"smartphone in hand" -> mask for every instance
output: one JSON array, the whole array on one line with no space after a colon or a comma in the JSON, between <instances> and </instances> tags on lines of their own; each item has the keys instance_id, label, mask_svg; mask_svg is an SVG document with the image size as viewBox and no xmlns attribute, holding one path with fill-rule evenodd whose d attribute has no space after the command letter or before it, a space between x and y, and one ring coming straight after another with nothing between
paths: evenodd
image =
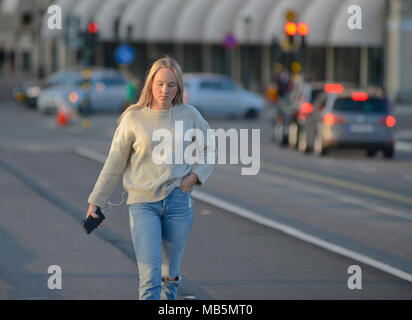
<instances>
[{"instance_id":1,"label":"smartphone in hand","mask_svg":"<svg viewBox=\"0 0 412 320\"><path fill-rule=\"evenodd\" d=\"M102 212L100 208L96 208L96 209L95 213L100 217L98 218L93 218L91 215L82 221L81 225L86 233L89 234L105 219L105 217Z\"/></svg>"}]
</instances>

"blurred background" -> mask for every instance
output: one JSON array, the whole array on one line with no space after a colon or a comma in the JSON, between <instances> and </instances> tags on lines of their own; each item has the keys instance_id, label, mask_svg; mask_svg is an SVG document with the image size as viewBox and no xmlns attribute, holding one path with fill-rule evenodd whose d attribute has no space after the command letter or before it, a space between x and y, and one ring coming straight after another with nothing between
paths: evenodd
<instances>
[{"instance_id":1,"label":"blurred background","mask_svg":"<svg viewBox=\"0 0 412 320\"><path fill-rule=\"evenodd\" d=\"M347 10L352 1L295 0L291 1L260 0L254 1L241 0L221 1L212 0L196 1L177 0L173 1L137 1L71 0L51 1L1 0L0 71L5 75L22 75L43 78L57 71L87 65L117 68L121 62L114 56L120 45L130 45L134 58L127 65L136 77L143 78L149 64L163 54L171 55L180 61L185 72L209 72L226 74L253 91L262 92L280 66L292 72L298 71L318 81L336 81L353 82L363 86L372 85L383 86L390 96L398 101L412 101L410 53L410 31L411 3L407 0L366 0L353 2L362 8L362 29L354 31L347 27L349 16ZM50 5L58 5L61 9L61 29L51 30L47 22L55 11L46 12ZM285 34L284 26L287 21L306 23L309 28L294 30L295 36ZM300 66L291 70L291 62L299 62Z\"/></svg>"},{"instance_id":2,"label":"blurred background","mask_svg":"<svg viewBox=\"0 0 412 320\"><path fill-rule=\"evenodd\" d=\"M108 217L104 228L87 237L79 225L88 208L87 200L106 158L120 112L138 100L146 74L154 61L165 56L173 57L181 64L184 74L184 102L194 105L214 129L260 129L260 172L253 176L242 176L240 170L251 163L217 165L207 184L193 191L196 216L183 261L182 273L185 280L179 297L186 299L412 299L412 263L412 0L0 0L0 259L0 299L136 299L138 282L126 206L103 208ZM47 286L49 265L60 265L63 271L63 290L50 290ZM361 290L351 290L347 286L349 265L361 265L363 286ZM110 200L118 205L122 199L122 187L119 182Z\"/></svg>"}]
</instances>

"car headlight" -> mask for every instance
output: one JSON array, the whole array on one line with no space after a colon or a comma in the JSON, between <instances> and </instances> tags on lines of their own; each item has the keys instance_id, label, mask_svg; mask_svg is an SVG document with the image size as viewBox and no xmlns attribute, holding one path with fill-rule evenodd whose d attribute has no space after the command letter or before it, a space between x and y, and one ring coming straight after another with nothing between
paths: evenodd
<instances>
[{"instance_id":1,"label":"car headlight","mask_svg":"<svg viewBox=\"0 0 412 320\"><path fill-rule=\"evenodd\" d=\"M79 94L76 92L74 91L69 93L68 100L73 104L75 104L79 102Z\"/></svg>"}]
</instances>

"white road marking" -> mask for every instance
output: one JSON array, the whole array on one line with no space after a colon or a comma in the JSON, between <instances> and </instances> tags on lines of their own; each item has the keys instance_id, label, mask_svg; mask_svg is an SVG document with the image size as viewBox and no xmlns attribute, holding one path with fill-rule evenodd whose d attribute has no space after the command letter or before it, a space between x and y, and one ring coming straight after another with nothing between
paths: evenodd
<instances>
[{"instance_id":1,"label":"white road marking","mask_svg":"<svg viewBox=\"0 0 412 320\"><path fill-rule=\"evenodd\" d=\"M397 132L396 131L395 136L399 139L412 139L412 130L401 130Z\"/></svg>"},{"instance_id":2,"label":"white road marking","mask_svg":"<svg viewBox=\"0 0 412 320\"><path fill-rule=\"evenodd\" d=\"M401 218L412 221L412 213L410 213L391 208L376 204L356 198L352 196L346 196L320 187L316 187L302 182L294 182L290 179L286 179L282 177L273 174L265 173L265 175L258 175L257 177L262 180L272 183L274 182L279 183L284 186L286 185L292 188L297 189L303 192L308 193L312 193L324 197L358 206L362 208L370 210L381 213L387 215L395 216Z\"/></svg>"},{"instance_id":3,"label":"white road marking","mask_svg":"<svg viewBox=\"0 0 412 320\"><path fill-rule=\"evenodd\" d=\"M89 158L98 162L104 163L105 162L107 157L104 155L89 149L87 149L83 147L77 147L79 148L75 148L75 153L76 153L87 158Z\"/></svg>"},{"instance_id":4,"label":"white road marking","mask_svg":"<svg viewBox=\"0 0 412 320\"><path fill-rule=\"evenodd\" d=\"M285 233L291 236L315 245L321 247L330 251L347 257L366 264L393 275L407 281L412 282L412 274L411 274L367 256L332 243L311 235L298 229L262 216L251 211L232 204L226 201L196 190L194 190L192 194L195 198L213 205L217 207L253 221L253 222L261 224Z\"/></svg>"},{"instance_id":5,"label":"white road marking","mask_svg":"<svg viewBox=\"0 0 412 320\"><path fill-rule=\"evenodd\" d=\"M309 234L298 229L262 216L256 213L230 203L201 191L194 190L191 195L197 199L206 202L219 208L250 220L256 223L267 226L296 238L302 240L330 251L366 264L405 280L412 283L412 275L406 272L387 264L352 250L347 249L343 247ZM75 153L80 155L97 161L103 163L105 162L106 156L90 150L81 147L75 149Z\"/></svg>"},{"instance_id":6,"label":"white road marking","mask_svg":"<svg viewBox=\"0 0 412 320\"><path fill-rule=\"evenodd\" d=\"M405 142L401 141L397 141L395 145L395 150L400 151L412 152L412 144L410 143Z\"/></svg>"}]
</instances>

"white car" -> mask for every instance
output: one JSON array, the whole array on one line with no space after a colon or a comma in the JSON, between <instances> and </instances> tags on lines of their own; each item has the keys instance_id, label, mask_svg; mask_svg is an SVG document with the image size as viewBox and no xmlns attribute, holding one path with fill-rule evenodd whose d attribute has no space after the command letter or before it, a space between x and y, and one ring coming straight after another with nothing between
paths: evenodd
<instances>
[{"instance_id":1,"label":"white car","mask_svg":"<svg viewBox=\"0 0 412 320\"><path fill-rule=\"evenodd\" d=\"M226 75L198 73L186 73L184 76L184 102L192 105L196 107L202 115L239 117L254 118L259 117L264 108L264 99L259 95L247 90Z\"/></svg>"},{"instance_id":2,"label":"white car","mask_svg":"<svg viewBox=\"0 0 412 320\"><path fill-rule=\"evenodd\" d=\"M90 91L85 91L83 85L83 81L81 73L74 74L66 84L52 87L44 90L37 100L37 109L43 113L56 113L63 102L69 109L81 111L79 110L86 105L89 111L112 111L117 112L121 111L124 106L126 89L126 82L123 75L119 71L113 70L97 70L91 72L90 83ZM88 104L84 101L88 98Z\"/></svg>"}]
</instances>

